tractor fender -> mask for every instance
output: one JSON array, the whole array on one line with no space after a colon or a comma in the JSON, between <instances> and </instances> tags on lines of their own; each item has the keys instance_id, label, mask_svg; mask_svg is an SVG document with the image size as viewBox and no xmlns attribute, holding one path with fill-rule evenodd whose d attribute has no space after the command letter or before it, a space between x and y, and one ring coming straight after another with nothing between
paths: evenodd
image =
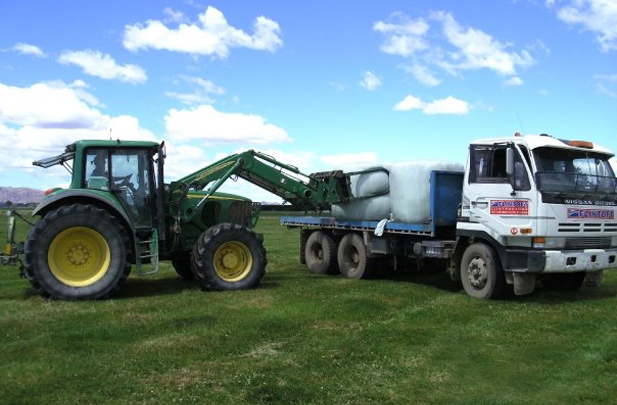
<instances>
[{"instance_id":1,"label":"tractor fender","mask_svg":"<svg viewBox=\"0 0 617 405\"><path fill-rule=\"evenodd\" d=\"M124 210L119 204L108 197L100 195L98 192L87 190L67 190L58 192L48 197L44 198L42 202L34 209L32 216L38 215L42 216L51 210L55 209L62 205L67 205L75 203L82 203L91 204L106 210L118 218L125 227L132 238L134 227L131 220Z\"/></svg>"}]
</instances>

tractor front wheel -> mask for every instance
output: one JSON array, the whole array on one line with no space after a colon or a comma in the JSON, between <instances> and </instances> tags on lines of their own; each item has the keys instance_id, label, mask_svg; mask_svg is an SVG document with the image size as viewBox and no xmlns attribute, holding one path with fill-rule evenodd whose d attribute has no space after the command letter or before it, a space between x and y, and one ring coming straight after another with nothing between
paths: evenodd
<instances>
[{"instance_id":1,"label":"tractor front wheel","mask_svg":"<svg viewBox=\"0 0 617 405\"><path fill-rule=\"evenodd\" d=\"M265 273L265 269L267 262L265 250L261 241L254 232L238 224L223 223L211 227L202 234L194 245L191 262L192 270L196 280L205 288L215 290L236 290L252 288L257 286Z\"/></svg>"},{"instance_id":2,"label":"tractor front wheel","mask_svg":"<svg viewBox=\"0 0 617 405\"><path fill-rule=\"evenodd\" d=\"M81 300L107 298L117 290L129 275L131 267L130 254L130 241L126 231L117 219L104 210L88 204L71 204L49 212L30 230L24 249L25 254L24 273L36 291L46 297L70 300Z\"/></svg>"}]
</instances>

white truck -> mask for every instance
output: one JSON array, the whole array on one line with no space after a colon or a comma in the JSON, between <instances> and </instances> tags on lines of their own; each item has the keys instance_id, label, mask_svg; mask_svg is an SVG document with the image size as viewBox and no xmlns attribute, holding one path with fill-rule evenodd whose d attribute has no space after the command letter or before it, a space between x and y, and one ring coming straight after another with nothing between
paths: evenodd
<instances>
[{"instance_id":1,"label":"white truck","mask_svg":"<svg viewBox=\"0 0 617 405\"><path fill-rule=\"evenodd\" d=\"M545 134L521 136L517 133L513 137L477 140L471 144L464 172L434 170L430 172L429 220L425 223L400 222L395 219L382 221L309 216L280 218L283 225L302 228L300 261L315 273L331 273L339 271L346 277L364 278L370 275L376 258L391 258L395 267L403 260L410 258L420 265L445 264L451 277L462 282L465 291L472 297L489 299L503 297L511 284L516 295L532 293L538 281L548 288L577 290L585 282L591 286L600 286L604 269L616 267L617 245L617 180L609 162L613 152L590 142L562 140Z\"/></svg>"}]
</instances>

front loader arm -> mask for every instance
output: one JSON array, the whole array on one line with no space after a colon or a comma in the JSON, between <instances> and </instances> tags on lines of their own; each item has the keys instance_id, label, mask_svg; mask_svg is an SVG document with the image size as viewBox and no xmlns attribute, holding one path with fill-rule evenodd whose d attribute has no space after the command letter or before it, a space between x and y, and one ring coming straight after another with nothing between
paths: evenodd
<instances>
[{"instance_id":1,"label":"front loader arm","mask_svg":"<svg viewBox=\"0 0 617 405\"><path fill-rule=\"evenodd\" d=\"M235 175L286 200L298 208L325 210L330 204L343 202L348 200L350 195L348 177L341 171L330 172L326 175L314 176L303 175L296 167L282 163L270 156L253 150L229 156L199 170L171 184L172 189L189 189L202 190L208 186L205 198L213 193L230 177Z\"/></svg>"}]
</instances>

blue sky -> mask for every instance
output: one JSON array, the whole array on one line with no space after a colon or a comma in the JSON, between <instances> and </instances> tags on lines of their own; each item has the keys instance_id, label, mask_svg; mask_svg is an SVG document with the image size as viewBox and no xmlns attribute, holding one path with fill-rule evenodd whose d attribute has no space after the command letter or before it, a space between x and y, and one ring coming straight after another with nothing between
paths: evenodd
<instances>
[{"instance_id":1,"label":"blue sky","mask_svg":"<svg viewBox=\"0 0 617 405\"><path fill-rule=\"evenodd\" d=\"M65 144L81 138L107 138L111 127L113 138L166 140L169 145L168 174L179 176L232 152L251 148L265 151L308 172L342 165L418 159L464 160L468 143L474 139L515 133L548 133L562 138L589 139L617 151L617 0L421 1L316 1L308 2L272 1L54 1L4 0L0 5L0 147L13 153L0 164L0 185L45 188L68 182L68 175L61 170L32 169L31 160L61 152ZM229 189L259 199L274 199L236 184Z\"/></svg>"}]
</instances>

